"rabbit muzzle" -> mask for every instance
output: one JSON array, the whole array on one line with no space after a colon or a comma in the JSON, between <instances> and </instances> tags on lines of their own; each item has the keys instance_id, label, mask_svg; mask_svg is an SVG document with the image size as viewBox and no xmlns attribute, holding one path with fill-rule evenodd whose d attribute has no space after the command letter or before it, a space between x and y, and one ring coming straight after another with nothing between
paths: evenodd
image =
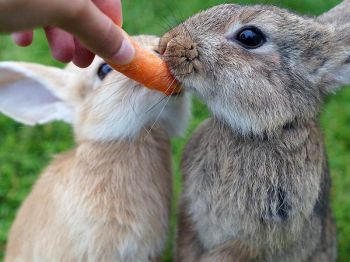
<instances>
[{"instance_id":1,"label":"rabbit muzzle","mask_svg":"<svg viewBox=\"0 0 350 262\"><path fill-rule=\"evenodd\" d=\"M202 68L199 58L199 51L198 44L193 41L189 36L182 34L175 34L172 32L165 34L160 41L159 48L160 53L163 57L170 69L175 78L181 82L188 76L201 70Z\"/></svg>"}]
</instances>

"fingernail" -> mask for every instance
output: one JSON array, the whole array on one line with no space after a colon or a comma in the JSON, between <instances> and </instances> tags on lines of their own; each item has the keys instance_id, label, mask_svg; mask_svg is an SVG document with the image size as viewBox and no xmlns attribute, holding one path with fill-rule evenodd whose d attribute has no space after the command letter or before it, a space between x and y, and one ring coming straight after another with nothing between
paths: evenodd
<instances>
[{"instance_id":1,"label":"fingernail","mask_svg":"<svg viewBox=\"0 0 350 262\"><path fill-rule=\"evenodd\" d=\"M120 48L116 54L112 56L111 61L112 62L116 64L123 65L128 64L134 57L135 53L135 49L127 38L123 38L125 39L123 40Z\"/></svg>"}]
</instances>

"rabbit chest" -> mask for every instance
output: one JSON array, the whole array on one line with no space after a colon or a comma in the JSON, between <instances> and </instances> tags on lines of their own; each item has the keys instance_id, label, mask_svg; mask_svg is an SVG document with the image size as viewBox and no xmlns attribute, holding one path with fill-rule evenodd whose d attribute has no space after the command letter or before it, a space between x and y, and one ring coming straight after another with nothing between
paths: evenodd
<instances>
[{"instance_id":1,"label":"rabbit chest","mask_svg":"<svg viewBox=\"0 0 350 262\"><path fill-rule=\"evenodd\" d=\"M279 242L281 237L285 240L296 238L313 215L323 194L322 185L324 179L323 174L327 171L322 142L322 137L316 124L312 124L299 130L288 130L275 139L265 139L243 138L233 132L222 123L212 119L205 122L197 131L187 146L183 160L182 169L184 176L184 199L188 213L191 217L203 247L209 249L233 239L242 239L258 243Z\"/></svg>"},{"instance_id":2,"label":"rabbit chest","mask_svg":"<svg viewBox=\"0 0 350 262\"><path fill-rule=\"evenodd\" d=\"M157 255L162 249L167 229L171 190L171 180L170 147L169 141L162 141L149 137L142 141L133 143L110 143L108 146L88 143L79 146L75 154L78 159L75 163L73 168L79 170L71 176L67 177L61 189L59 201L59 212L63 214L73 243L77 245L91 261L144 261L146 257ZM139 257L135 257L136 250Z\"/></svg>"}]
</instances>

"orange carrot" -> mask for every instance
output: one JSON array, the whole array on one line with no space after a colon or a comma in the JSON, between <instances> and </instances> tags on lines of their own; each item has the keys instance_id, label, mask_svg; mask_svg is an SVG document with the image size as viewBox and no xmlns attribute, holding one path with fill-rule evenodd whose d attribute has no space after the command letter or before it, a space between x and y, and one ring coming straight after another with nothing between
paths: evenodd
<instances>
[{"instance_id":1,"label":"orange carrot","mask_svg":"<svg viewBox=\"0 0 350 262\"><path fill-rule=\"evenodd\" d=\"M166 63L159 57L155 54L151 52L140 47L138 43L130 37L129 38L135 49L135 56L132 61L128 64L124 65L110 64L114 69L128 77L140 83L146 87L150 89L157 90L162 92L168 96L174 94L179 93L181 88L179 84L170 72L168 67Z\"/></svg>"}]
</instances>

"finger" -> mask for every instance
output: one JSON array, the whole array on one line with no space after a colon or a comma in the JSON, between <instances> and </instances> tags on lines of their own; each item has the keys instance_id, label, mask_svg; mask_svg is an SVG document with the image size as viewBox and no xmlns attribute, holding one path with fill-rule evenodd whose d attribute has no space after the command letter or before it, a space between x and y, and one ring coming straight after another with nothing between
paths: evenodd
<instances>
[{"instance_id":1,"label":"finger","mask_svg":"<svg viewBox=\"0 0 350 262\"><path fill-rule=\"evenodd\" d=\"M86 48L76 39L74 39L75 45L75 53L73 59L73 63L77 66L83 68L87 67L91 64L94 59L95 55Z\"/></svg>"},{"instance_id":2,"label":"finger","mask_svg":"<svg viewBox=\"0 0 350 262\"><path fill-rule=\"evenodd\" d=\"M18 45L23 47L31 45L33 40L33 31L25 31L23 32L17 32L12 34L13 41Z\"/></svg>"},{"instance_id":3,"label":"finger","mask_svg":"<svg viewBox=\"0 0 350 262\"><path fill-rule=\"evenodd\" d=\"M74 35L90 50L110 62L118 64L126 64L130 62L134 56L135 50L129 41L124 35L123 30L114 24L114 22L105 15L92 2L88 1L79 11L79 13L71 16L61 21L61 27Z\"/></svg>"},{"instance_id":4,"label":"finger","mask_svg":"<svg viewBox=\"0 0 350 262\"><path fill-rule=\"evenodd\" d=\"M121 1L119 0L92 0L99 9L105 14L113 20L113 22L121 27L123 22L122 12L122 8Z\"/></svg>"},{"instance_id":5,"label":"finger","mask_svg":"<svg viewBox=\"0 0 350 262\"><path fill-rule=\"evenodd\" d=\"M75 52L75 48L74 39L72 35L60 29L52 27L46 27L45 30L46 35L51 51L53 57L57 60L66 63L72 61Z\"/></svg>"}]
</instances>

